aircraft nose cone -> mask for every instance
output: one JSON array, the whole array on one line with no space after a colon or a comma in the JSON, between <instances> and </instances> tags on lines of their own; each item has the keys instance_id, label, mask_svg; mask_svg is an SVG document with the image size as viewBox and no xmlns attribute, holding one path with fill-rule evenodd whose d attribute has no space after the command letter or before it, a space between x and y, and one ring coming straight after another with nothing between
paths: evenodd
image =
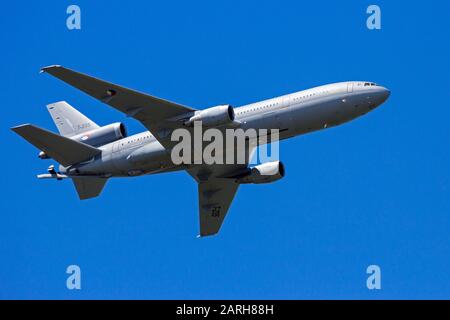
<instances>
[{"instance_id":1,"label":"aircraft nose cone","mask_svg":"<svg viewBox=\"0 0 450 320\"><path fill-rule=\"evenodd\" d=\"M391 93L392 92L388 89L384 87L382 87L381 90L382 94L381 92L383 99L384 97L384 101L388 99Z\"/></svg>"},{"instance_id":2,"label":"aircraft nose cone","mask_svg":"<svg viewBox=\"0 0 450 320\"><path fill-rule=\"evenodd\" d=\"M374 103L378 106L385 102L389 97L391 92L390 90L384 87L379 87L375 96Z\"/></svg>"}]
</instances>

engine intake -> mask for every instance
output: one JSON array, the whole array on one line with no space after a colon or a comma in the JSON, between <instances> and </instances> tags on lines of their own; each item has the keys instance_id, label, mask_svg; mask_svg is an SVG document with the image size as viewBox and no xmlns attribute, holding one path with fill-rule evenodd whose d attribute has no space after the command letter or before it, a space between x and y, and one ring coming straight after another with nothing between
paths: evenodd
<instances>
[{"instance_id":1,"label":"engine intake","mask_svg":"<svg viewBox=\"0 0 450 320\"><path fill-rule=\"evenodd\" d=\"M195 121L202 121L202 126L217 126L229 123L234 121L235 117L234 108L230 105L221 105L213 107L201 111L197 111L195 115L188 119L184 124L187 126L192 126Z\"/></svg>"},{"instance_id":2,"label":"engine intake","mask_svg":"<svg viewBox=\"0 0 450 320\"><path fill-rule=\"evenodd\" d=\"M272 161L274 162L269 162L261 164L251 168L247 174L237 180L241 183L249 183L258 184L269 183L277 181L285 176L285 167L281 161Z\"/></svg>"}]
</instances>

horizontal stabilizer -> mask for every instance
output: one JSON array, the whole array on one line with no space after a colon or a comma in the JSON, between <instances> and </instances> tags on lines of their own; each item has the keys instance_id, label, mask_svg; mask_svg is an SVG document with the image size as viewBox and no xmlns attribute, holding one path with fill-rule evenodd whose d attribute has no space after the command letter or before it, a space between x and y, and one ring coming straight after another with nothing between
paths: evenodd
<instances>
[{"instance_id":1,"label":"horizontal stabilizer","mask_svg":"<svg viewBox=\"0 0 450 320\"><path fill-rule=\"evenodd\" d=\"M72 179L78 193L79 198L82 200L92 198L98 196L102 191L107 180L107 178L89 177L73 177Z\"/></svg>"},{"instance_id":2,"label":"horizontal stabilizer","mask_svg":"<svg viewBox=\"0 0 450 320\"><path fill-rule=\"evenodd\" d=\"M101 150L77 141L67 138L46 130L30 124L24 124L11 129L40 150L44 151L46 154L60 163L64 166L68 166L74 164L90 159L101 152Z\"/></svg>"}]
</instances>

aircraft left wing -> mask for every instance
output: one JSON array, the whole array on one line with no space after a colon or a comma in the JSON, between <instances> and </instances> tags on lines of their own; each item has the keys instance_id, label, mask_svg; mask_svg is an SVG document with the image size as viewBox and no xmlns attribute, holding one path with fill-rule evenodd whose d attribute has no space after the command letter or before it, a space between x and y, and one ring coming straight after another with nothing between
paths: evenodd
<instances>
[{"instance_id":1,"label":"aircraft left wing","mask_svg":"<svg viewBox=\"0 0 450 320\"><path fill-rule=\"evenodd\" d=\"M256 143L250 143L245 146L246 158L246 163L242 164L218 164L194 166L185 170L197 181L198 185L199 218L200 222L200 236L209 236L218 233L221 227L229 208L240 185L237 178L248 171L248 163L252 158L256 150Z\"/></svg>"},{"instance_id":2,"label":"aircraft left wing","mask_svg":"<svg viewBox=\"0 0 450 320\"><path fill-rule=\"evenodd\" d=\"M216 234L220 229L229 208L239 186L239 184L233 179L216 178L203 182L198 183L199 202L200 236L207 236Z\"/></svg>"},{"instance_id":3,"label":"aircraft left wing","mask_svg":"<svg viewBox=\"0 0 450 320\"><path fill-rule=\"evenodd\" d=\"M196 110L192 108L166 100L136 91L83 74L58 65L43 67L40 71L48 73L73 86L91 96L140 121L158 140L165 147L169 149L174 145L170 140L170 136L173 130L183 125L182 119L189 118Z\"/></svg>"}]
</instances>

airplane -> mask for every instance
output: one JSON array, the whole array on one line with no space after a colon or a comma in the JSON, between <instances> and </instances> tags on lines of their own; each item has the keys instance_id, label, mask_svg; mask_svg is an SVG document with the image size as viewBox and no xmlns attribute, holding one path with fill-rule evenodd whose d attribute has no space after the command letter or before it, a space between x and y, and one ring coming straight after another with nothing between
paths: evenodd
<instances>
[{"instance_id":1,"label":"airplane","mask_svg":"<svg viewBox=\"0 0 450 320\"><path fill-rule=\"evenodd\" d=\"M44 159L52 158L60 164L58 172L53 165L49 166L47 174L38 174L38 178L59 180L71 178L80 199L89 199L99 195L108 179L114 177L129 177L185 170L198 182L198 196L200 237L218 234L239 185L249 183L257 184L273 182L286 176L282 161L272 161L253 166L249 166L249 159L255 148L255 143L246 145L246 163L226 164L174 164L170 155L175 143L171 138L171 133L180 128L191 128L194 120L202 120L202 125L209 128L278 129L280 140L339 125L363 115L384 103L391 94L387 88L370 81L351 81L328 84L239 107L222 105L200 110L143 93L101 80L58 65L41 68L41 72L47 73L61 80L142 123L149 130L129 137L122 122L102 126L98 125L64 101L49 104L47 107L60 135L28 123L10 128L40 150L39 158Z\"/></svg>"}]
</instances>

